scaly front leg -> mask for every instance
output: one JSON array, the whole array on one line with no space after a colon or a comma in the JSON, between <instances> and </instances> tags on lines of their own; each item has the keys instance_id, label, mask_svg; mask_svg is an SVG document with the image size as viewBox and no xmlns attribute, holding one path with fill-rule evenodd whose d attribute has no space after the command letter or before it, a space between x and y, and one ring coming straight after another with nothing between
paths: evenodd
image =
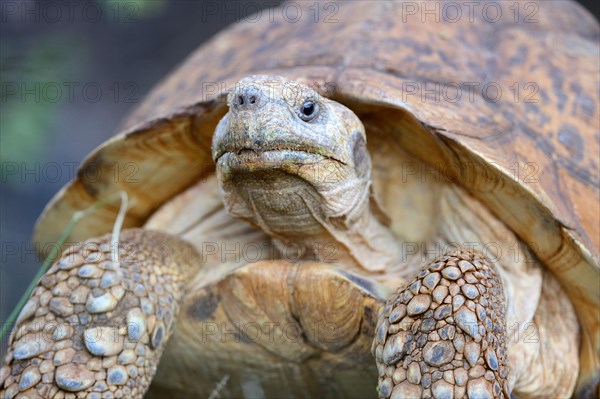
<instances>
[{"instance_id":1,"label":"scaly front leg","mask_svg":"<svg viewBox=\"0 0 600 399\"><path fill-rule=\"evenodd\" d=\"M0 372L0 398L81 398L142 397L149 385L177 316L186 279L200 263L199 257L191 245L166 234L138 229L132 229L121 232L121 249L118 264L112 261L109 235L88 241L88 245L81 245L67 249L40 281L19 316L9 342L9 348Z\"/></svg>"},{"instance_id":2,"label":"scaly front leg","mask_svg":"<svg viewBox=\"0 0 600 399\"><path fill-rule=\"evenodd\" d=\"M483 255L465 250L457 250L426 266L407 287L400 290L388 300L384 311L379 320L375 339L372 347L379 371L378 391L381 398L509 398L505 308L505 301L502 284L491 263Z\"/></svg>"}]
</instances>

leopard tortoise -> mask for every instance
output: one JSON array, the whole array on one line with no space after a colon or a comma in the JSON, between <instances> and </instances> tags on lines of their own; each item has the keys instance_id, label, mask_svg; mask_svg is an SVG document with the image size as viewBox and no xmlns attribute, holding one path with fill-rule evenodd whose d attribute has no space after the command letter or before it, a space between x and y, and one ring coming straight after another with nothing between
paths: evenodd
<instances>
[{"instance_id":1,"label":"leopard tortoise","mask_svg":"<svg viewBox=\"0 0 600 399\"><path fill-rule=\"evenodd\" d=\"M124 124L123 131L91 153L82 164L78 176L54 197L37 223L33 239L41 244L55 242L73 215L118 192L126 192L130 201L116 249L112 231L120 207L114 202L83 218L68 235L69 245L38 283L16 321L0 373L1 397L89 398L120 397L365 397L506 398L596 396L600 374L600 235L599 196L598 23L574 2L535 2L535 23L515 18L506 8L495 21L478 12L455 21L416 13L417 2L356 1L339 3L289 3L271 14L237 23L201 47L158 86ZM292 5L302 17L292 22L284 11ZM317 7L330 18L311 14Z\"/></svg>"}]
</instances>

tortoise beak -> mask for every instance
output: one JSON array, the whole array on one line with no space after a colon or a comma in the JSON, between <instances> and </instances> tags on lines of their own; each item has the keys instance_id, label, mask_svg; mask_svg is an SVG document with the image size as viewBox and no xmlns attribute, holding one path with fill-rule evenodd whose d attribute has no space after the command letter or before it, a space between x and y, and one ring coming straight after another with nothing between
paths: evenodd
<instances>
[{"instance_id":1,"label":"tortoise beak","mask_svg":"<svg viewBox=\"0 0 600 399\"><path fill-rule=\"evenodd\" d=\"M346 163L337 157L334 152L327 150L324 146L317 145L309 139L303 139L294 136L295 132L290 132L275 121L266 124L251 115L246 110L240 113L232 110L221 120L213 138L213 158L216 163L224 154L231 154L235 157L244 155L243 159L259 157L266 153L271 153L271 155L265 155L271 162L273 166L279 163L269 157L284 158L290 160L299 156L303 158L307 155L311 155L323 160L328 159L346 166ZM275 152L280 154L275 156Z\"/></svg>"}]
</instances>

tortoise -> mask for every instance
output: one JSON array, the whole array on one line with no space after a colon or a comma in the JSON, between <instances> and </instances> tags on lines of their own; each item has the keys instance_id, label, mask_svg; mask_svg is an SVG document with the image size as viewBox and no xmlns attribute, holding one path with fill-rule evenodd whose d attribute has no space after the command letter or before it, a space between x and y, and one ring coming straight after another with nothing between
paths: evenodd
<instances>
[{"instance_id":1,"label":"tortoise","mask_svg":"<svg viewBox=\"0 0 600 399\"><path fill-rule=\"evenodd\" d=\"M120 207L104 206L81 220L69 234L69 244L41 280L18 317L0 373L2 397L215 397L458 397L591 397L600 393L600 305L598 151L598 23L574 2L534 2L536 23L514 19L507 9L494 21L477 11L472 18L433 20L415 12L416 2L289 3L271 14L235 24L198 49L162 83L124 123L122 132L93 152L81 166L77 177L55 196L38 220L33 239L42 244L55 242L73 214L121 191L136 203L127 210L116 248L112 232ZM292 23L284 11L292 5L303 17ZM478 83L503 95L491 97L489 90L471 90Z\"/></svg>"}]
</instances>

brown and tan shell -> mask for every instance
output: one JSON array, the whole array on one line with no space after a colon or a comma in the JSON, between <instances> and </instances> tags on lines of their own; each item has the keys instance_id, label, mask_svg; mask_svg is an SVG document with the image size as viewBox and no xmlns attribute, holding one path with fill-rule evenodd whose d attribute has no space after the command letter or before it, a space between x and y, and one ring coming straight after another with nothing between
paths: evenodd
<instances>
[{"instance_id":1,"label":"brown and tan shell","mask_svg":"<svg viewBox=\"0 0 600 399\"><path fill-rule=\"evenodd\" d=\"M252 21L235 24L195 51L178 69L163 81L127 121L122 132L93 152L82 165L79 176L56 195L39 219L35 233L36 243L55 242L72 214L119 190L126 190L137 203L127 214L125 226L140 226L159 206L214 170L209 147L216 123L227 110L221 89L231 89L236 81L249 74L281 75L315 86L323 93L347 105L362 118L370 118L415 157L445 171L449 178L464 186L512 229L557 276L566 288L578 312L584 331L581 353L581 373L578 390L596 386L600 365L600 232L598 156L600 149L598 22L574 2L560 1L534 3L520 14L515 24L515 15L505 6L500 21L488 22L476 11L472 22L465 14L457 23L434 22L432 16L410 15L401 1L385 2L352 1L320 4L321 14L314 15L313 2L301 2L303 17L293 24L284 19L280 10ZM497 101L486 100L478 89L471 97L465 89L457 102L422 98L424 83L451 88L472 81L482 86L492 81L503 93ZM68 241L76 241L111 231L117 208L105 207L93 217L79 222ZM415 85L421 88L417 95L410 95ZM515 83L521 90L515 98Z\"/></svg>"}]
</instances>

